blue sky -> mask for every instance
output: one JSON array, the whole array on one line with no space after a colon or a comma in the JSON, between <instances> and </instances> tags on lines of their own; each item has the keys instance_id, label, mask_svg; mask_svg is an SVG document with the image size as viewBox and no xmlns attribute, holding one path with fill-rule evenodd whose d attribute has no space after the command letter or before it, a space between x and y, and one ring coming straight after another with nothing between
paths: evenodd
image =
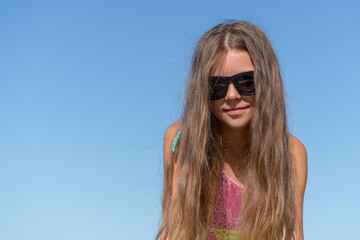
<instances>
[{"instance_id":1,"label":"blue sky","mask_svg":"<svg viewBox=\"0 0 360 240\"><path fill-rule=\"evenodd\" d=\"M179 119L190 60L196 42L205 31L227 19L248 20L262 28L271 41L279 60L286 90L290 132L302 141L308 152L308 180L304 205L304 233L307 240L358 239L360 188L359 94L360 38L360 4L356 1L211 1L0 1L0 240L154 239L161 211L160 205L162 186L162 154L163 134L168 126Z\"/></svg>"}]
</instances>

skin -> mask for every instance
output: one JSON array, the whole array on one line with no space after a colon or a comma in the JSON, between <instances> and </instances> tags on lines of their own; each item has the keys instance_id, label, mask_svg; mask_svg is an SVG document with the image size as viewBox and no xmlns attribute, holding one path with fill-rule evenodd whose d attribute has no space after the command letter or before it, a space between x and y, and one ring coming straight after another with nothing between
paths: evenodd
<instances>
[{"instance_id":1,"label":"skin","mask_svg":"<svg viewBox=\"0 0 360 240\"><path fill-rule=\"evenodd\" d=\"M221 130L224 146L223 153L224 163L223 168L227 175L240 185L242 185L241 178L235 175L233 170L235 165L239 163L238 156L244 154L247 148L247 143L243 140L249 138L249 124L252 118L255 105L255 95L249 96L241 96L230 81L227 95L223 99L211 101L211 109L213 113L222 123ZM307 178L307 153L303 144L293 135L289 134L290 144L294 157L295 177L295 211L296 215L295 226L295 230L296 240L303 240L303 201ZM248 71L255 70L250 56L247 51L230 50L223 58L220 64L215 69L211 76L232 76L238 73ZM169 126L165 133L164 140L164 164L170 158L172 143L181 125L181 120ZM223 110L238 107L248 107L243 113L235 116L231 116ZM175 163L174 172L175 177L177 170L177 163ZM173 186L177 185L177 179L173 178Z\"/></svg>"}]
</instances>

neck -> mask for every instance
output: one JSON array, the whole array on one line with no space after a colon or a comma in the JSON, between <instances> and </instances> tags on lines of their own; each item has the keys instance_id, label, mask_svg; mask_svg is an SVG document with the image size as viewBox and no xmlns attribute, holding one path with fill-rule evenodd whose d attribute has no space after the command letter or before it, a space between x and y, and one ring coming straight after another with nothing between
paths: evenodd
<instances>
[{"instance_id":1,"label":"neck","mask_svg":"<svg viewBox=\"0 0 360 240\"><path fill-rule=\"evenodd\" d=\"M248 125L247 127L239 129L233 129L225 127L224 126L221 130L222 142L223 146L222 151L224 162L230 165L231 166L235 166L235 165L240 163L239 159L240 160L243 159L247 152L248 148L248 142L250 129Z\"/></svg>"}]
</instances>

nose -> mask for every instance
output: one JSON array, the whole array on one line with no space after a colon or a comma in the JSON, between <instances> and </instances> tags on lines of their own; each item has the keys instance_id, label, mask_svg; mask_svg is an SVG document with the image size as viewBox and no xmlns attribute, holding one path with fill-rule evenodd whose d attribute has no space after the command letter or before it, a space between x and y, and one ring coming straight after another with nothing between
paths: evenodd
<instances>
[{"instance_id":1,"label":"nose","mask_svg":"<svg viewBox=\"0 0 360 240\"><path fill-rule=\"evenodd\" d=\"M231 80L229 83L229 84L226 96L225 95L225 100L231 100L240 99L241 97L241 96L236 89L233 83L232 82Z\"/></svg>"}]
</instances>

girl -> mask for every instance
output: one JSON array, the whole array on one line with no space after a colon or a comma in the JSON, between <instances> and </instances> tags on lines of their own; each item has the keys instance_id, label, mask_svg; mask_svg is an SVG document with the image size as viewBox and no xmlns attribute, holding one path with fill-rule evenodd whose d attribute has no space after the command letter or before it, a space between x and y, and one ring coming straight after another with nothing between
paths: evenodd
<instances>
[{"instance_id":1,"label":"girl","mask_svg":"<svg viewBox=\"0 0 360 240\"><path fill-rule=\"evenodd\" d=\"M305 148L300 141L288 133L283 85L276 56L268 40L262 31L251 23L242 21L238 22L231 21L216 26L203 35L197 45L193 56L182 120L173 124L166 130L164 138L164 186L162 206L162 222L156 238L161 240L218 239L249 239L254 240L303 239L302 221L303 199L307 176L307 156Z\"/></svg>"}]
</instances>

